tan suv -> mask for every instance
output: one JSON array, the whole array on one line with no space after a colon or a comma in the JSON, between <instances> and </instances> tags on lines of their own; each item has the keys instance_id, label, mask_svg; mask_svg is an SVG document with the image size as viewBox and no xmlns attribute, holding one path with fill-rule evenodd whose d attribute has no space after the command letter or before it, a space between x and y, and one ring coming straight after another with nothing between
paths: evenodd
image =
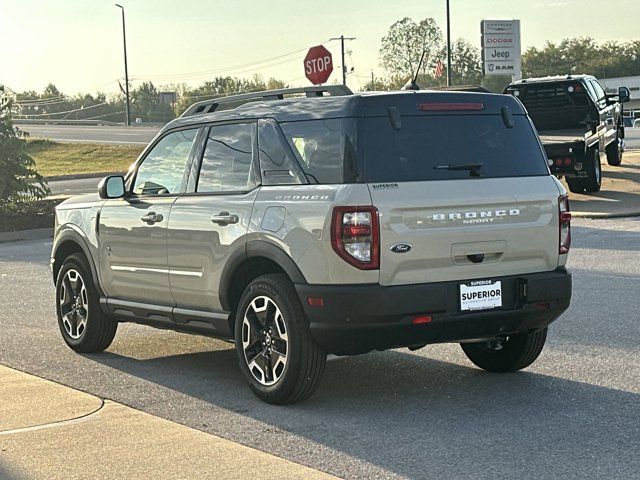
<instances>
[{"instance_id":1,"label":"tan suv","mask_svg":"<svg viewBox=\"0 0 640 480\"><path fill-rule=\"evenodd\" d=\"M101 352L112 343L118 322L134 322L234 340L242 371L255 394L269 403L292 403L308 397L318 386L328 354L347 355L398 347L419 348L430 343L459 342L471 361L485 370L500 372L526 368L543 349L548 325L570 305L571 277L565 268L570 242L570 214L565 190L549 171L545 154L523 106L511 96L460 92L408 92L353 94L343 87L322 87L256 93L196 103L182 117L165 126L124 176L111 176L102 181L97 194L69 199L57 208L52 262L60 330L66 343L77 352Z\"/></svg>"}]
</instances>

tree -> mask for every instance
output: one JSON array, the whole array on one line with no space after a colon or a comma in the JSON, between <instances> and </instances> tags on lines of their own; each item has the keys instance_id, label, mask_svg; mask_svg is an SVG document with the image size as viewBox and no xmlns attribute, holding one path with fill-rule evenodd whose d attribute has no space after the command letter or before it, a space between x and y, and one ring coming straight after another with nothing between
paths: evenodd
<instances>
[{"instance_id":1,"label":"tree","mask_svg":"<svg viewBox=\"0 0 640 480\"><path fill-rule=\"evenodd\" d=\"M559 43L547 42L542 49L532 47L526 50L523 56L523 76L530 77L570 74L591 74L601 78L609 78L640 75L640 41L632 41L621 44L617 42L606 42L599 44L591 37L566 38Z\"/></svg>"},{"instance_id":2,"label":"tree","mask_svg":"<svg viewBox=\"0 0 640 480\"><path fill-rule=\"evenodd\" d=\"M38 174L34 168L35 163L26 150L26 141L18 137L11 118L12 101L5 93L4 88L0 85L0 172L0 211L5 212L15 205L26 201L45 198L49 191L43 177Z\"/></svg>"},{"instance_id":3,"label":"tree","mask_svg":"<svg viewBox=\"0 0 640 480\"><path fill-rule=\"evenodd\" d=\"M406 17L392 24L387 34L382 38L381 47L379 52L381 65L391 77L400 77L409 78L415 74L423 52L424 56L421 72L428 72L438 60L442 50L442 34L433 18L426 18L418 23L414 22L411 18Z\"/></svg>"},{"instance_id":4,"label":"tree","mask_svg":"<svg viewBox=\"0 0 640 480\"><path fill-rule=\"evenodd\" d=\"M455 85L474 85L482 82L482 66L480 50L464 39L460 38L455 41L452 45L451 58L452 56L452 83ZM443 63L446 63L446 49L443 53Z\"/></svg>"}]
</instances>

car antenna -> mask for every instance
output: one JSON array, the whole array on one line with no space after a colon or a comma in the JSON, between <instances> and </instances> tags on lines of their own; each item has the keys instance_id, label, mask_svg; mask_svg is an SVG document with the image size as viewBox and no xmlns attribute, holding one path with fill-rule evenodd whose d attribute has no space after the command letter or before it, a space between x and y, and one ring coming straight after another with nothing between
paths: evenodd
<instances>
[{"instance_id":1,"label":"car antenna","mask_svg":"<svg viewBox=\"0 0 640 480\"><path fill-rule=\"evenodd\" d=\"M427 50L423 49L417 68L414 75L407 82L402 88L402 90L420 90L421 88L417 83L417 79L420 69L421 68L426 51Z\"/></svg>"}]
</instances>

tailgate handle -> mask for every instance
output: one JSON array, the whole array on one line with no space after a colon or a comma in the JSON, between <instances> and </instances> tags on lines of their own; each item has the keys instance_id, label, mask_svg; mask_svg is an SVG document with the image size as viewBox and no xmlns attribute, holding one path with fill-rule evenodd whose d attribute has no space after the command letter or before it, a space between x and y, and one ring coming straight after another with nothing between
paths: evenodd
<instances>
[{"instance_id":1,"label":"tailgate handle","mask_svg":"<svg viewBox=\"0 0 640 480\"><path fill-rule=\"evenodd\" d=\"M480 253L481 254L471 254L467 255L467 258L473 263L481 263L484 259L484 254Z\"/></svg>"}]
</instances>

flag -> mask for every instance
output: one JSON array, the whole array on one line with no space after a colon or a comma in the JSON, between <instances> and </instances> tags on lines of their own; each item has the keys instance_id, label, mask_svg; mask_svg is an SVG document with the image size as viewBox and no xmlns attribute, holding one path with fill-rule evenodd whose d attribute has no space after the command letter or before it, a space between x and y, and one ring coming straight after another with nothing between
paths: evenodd
<instances>
[{"instance_id":1,"label":"flag","mask_svg":"<svg viewBox=\"0 0 640 480\"><path fill-rule=\"evenodd\" d=\"M439 60L435 66L434 69L434 76L437 78L441 77L443 73L444 69L444 65L443 65L442 61Z\"/></svg>"}]
</instances>

